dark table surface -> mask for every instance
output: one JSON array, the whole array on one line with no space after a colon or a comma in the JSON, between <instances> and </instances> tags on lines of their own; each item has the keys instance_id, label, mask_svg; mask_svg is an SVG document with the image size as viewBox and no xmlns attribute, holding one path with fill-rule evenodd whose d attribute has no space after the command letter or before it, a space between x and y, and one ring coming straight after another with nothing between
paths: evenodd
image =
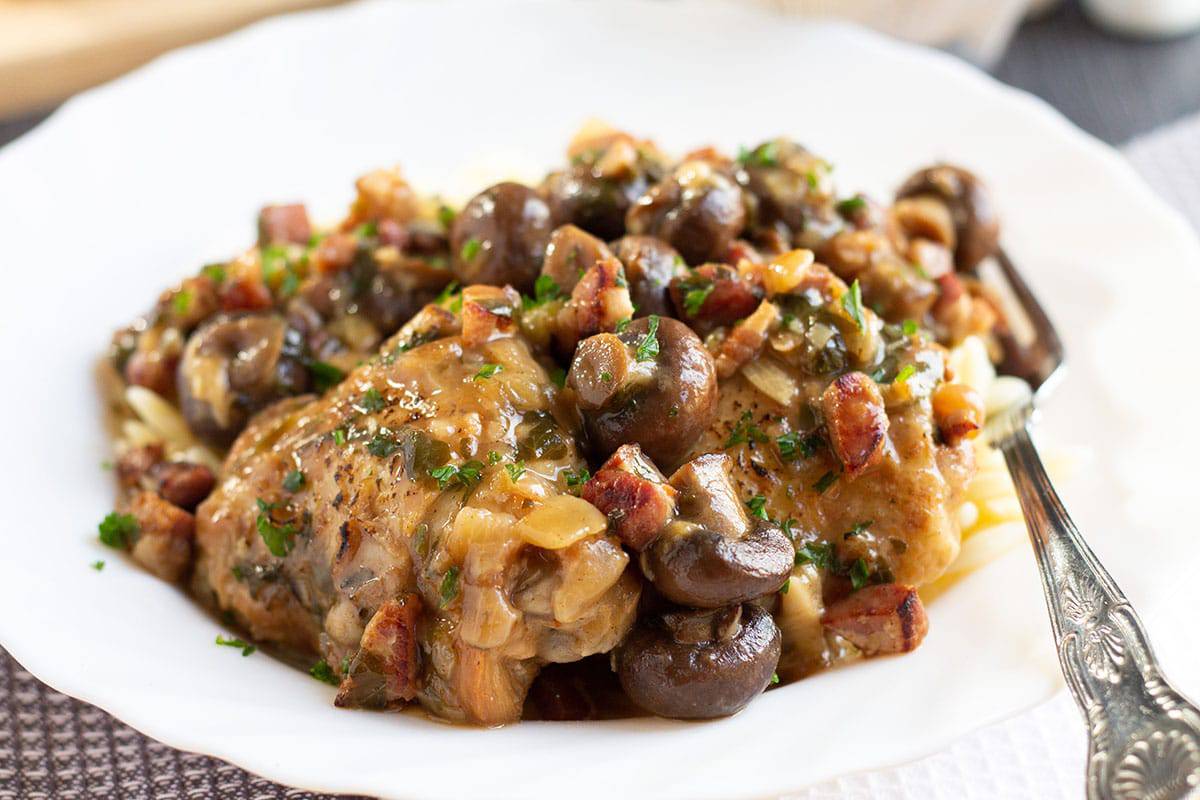
<instances>
[{"instance_id":1,"label":"dark table surface","mask_svg":"<svg viewBox=\"0 0 1200 800\"><path fill-rule=\"evenodd\" d=\"M211 758L180 752L148 739L97 709L59 694L34 679L0 649L0 798L127 798L315 798L320 796L282 787ZM1069 3L1043 18L1023 25L993 72L999 79L1043 97L1081 127L1111 144L1121 144L1138 135L1200 111L1200 35L1155 43L1116 38L1093 27L1075 4ZM0 121L0 146L21 135L49 116L45 113Z\"/></svg>"}]
</instances>

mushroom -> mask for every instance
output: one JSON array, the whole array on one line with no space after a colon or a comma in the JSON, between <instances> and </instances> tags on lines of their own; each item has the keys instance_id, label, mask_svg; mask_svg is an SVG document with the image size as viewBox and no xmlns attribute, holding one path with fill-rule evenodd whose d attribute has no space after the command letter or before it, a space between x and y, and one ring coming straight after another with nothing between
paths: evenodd
<instances>
[{"instance_id":1,"label":"mushroom","mask_svg":"<svg viewBox=\"0 0 1200 800\"><path fill-rule=\"evenodd\" d=\"M767 687L778 663L781 651L781 635L770 615L759 606L747 604L714 610L674 611L641 621L625 641L616 658L618 677L628 697L645 710L660 716L682 719L704 719L730 715L740 710Z\"/></svg>"},{"instance_id":2,"label":"mushroom","mask_svg":"<svg viewBox=\"0 0 1200 800\"><path fill-rule=\"evenodd\" d=\"M742 190L735 181L709 161L696 159L684 162L663 180L649 189L629 210L626 217L626 227L629 233L654 235L668 242L690 263L720 260L745 226L746 215Z\"/></svg>"},{"instance_id":3,"label":"mushroom","mask_svg":"<svg viewBox=\"0 0 1200 800\"><path fill-rule=\"evenodd\" d=\"M687 274L687 267L679 253L667 243L654 237L629 235L618 240L612 245L617 257L624 265L627 278L630 284L630 294L636 308L636 316L646 316L651 314L672 315L672 306L668 289L673 278Z\"/></svg>"},{"instance_id":4,"label":"mushroom","mask_svg":"<svg viewBox=\"0 0 1200 800\"><path fill-rule=\"evenodd\" d=\"M623 444L636 442L656 464L673 467L685 456L696 440L710 425L716 413L717 382L712 358L699 339L686 325L672 318L653 316L632 321L620 334L601 333L584 340L577 349L567 377L568 385L574 390L595 455L603 459Z\"/></svg>"},{"instance_id":5,"label":"mushroom","mask_svg":"<svg viewBox=\"0 0 1200 800\"><path fill-rule=\"evenodd\" d=\"M542 263L552 227L549 208L533 189L517 183L503 182L488 188L470 200L454 220L450 236L452 269L457 279L464 285L477 284L510 285L520 291L531 292Z\"/></svg>"},{"instance_id":6,"label":"mushroom","mask_svg":"<svg viewBox=\"0 0 1200 800\"><path fill-rule=\"evenodd\" d=\"M280 397L303 392L307 388L308 376L302 364L284 354L285 322L277 314L217 317L196 331L186 344L177 374L177 389L183 414L192 431L205 440L223 446L231 443L253 414Z\"/></svg>"},{"instance_id":7,"label":"mushroom","mask_svg":"<svg viewBox=\"0 0 1200 800\"><path fill-rule=\"evenodd\" d=\"M673 602L699 608L714 608L748 601L778 591L790 576L795 557L795 548L780 527L772 522L758 519L746 535L734 538L690 522L678 520L670 524L642 557L642 568L659 592Z\"/></svg>"},{"instance_id":8,"label":"mushroom","mask_svg":"<svg viewBox=\"0 0 1200 800\"><path fill-rule=\"evenodd\" d=\"M753 221L756 227L768 229L781 222L787 231L797 235L811 228L826 229L835 221L832 184L829 163L797 143L780 138L764 142L738 157L742 167L738 172L738 179L754 203Z\"/></svg>"},{"instance_id":9,"label":"mushroom","mask_svg":"<svg viewBox=\"0 0 1200 800\"><path fill-rule=\"evenodd\" d=\"M955 261L959 270L969 270L997 250L999 235L999 225L988 190L976 176L961 167L945 164L940 164L916 172L905 181L896 194L896 200L928 196L939 199L947 208L953 221L956 236Z\"/></svg>"},{"instance_id":10,"label":"mushroom","mask_svg":"<svg viewBox=\"0 0 1200 800\"><path fill-rule=\"evenodd\" d=\"M561 293L570 293L589 268L599 261L614 257L608 247L600 240L575 225L567 224L554 230L547 246L542 267L541 274L552 279Z\"/></svg>"}]
</instances>

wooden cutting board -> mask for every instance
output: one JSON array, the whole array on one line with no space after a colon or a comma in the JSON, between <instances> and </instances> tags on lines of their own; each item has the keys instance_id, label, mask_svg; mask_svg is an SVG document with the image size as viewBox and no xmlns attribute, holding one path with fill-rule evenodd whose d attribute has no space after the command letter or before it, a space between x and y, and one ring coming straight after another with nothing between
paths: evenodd
<instances>
[{"instance_id":1,"label":"wooden cutting board","mask_svg":"<svg viewBox=\"0 0 1200 800\"><path fill-rule=\"evenodd\" d=\"M331 4L341 0L0 0L0 117L14 116L54 105L74 93L114 77L174 47L216 36L273 14Z\"/></svg>"}]
</instances>

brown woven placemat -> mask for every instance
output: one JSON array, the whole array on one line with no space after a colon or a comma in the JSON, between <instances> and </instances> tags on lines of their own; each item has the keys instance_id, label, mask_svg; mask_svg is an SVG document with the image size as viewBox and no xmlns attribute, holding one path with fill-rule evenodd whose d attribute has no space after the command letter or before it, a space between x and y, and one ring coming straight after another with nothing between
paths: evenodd
<instances>
[{"instance_id":1,"label":"brown woven placemat","mask_svg":"<svg viewBox=\"0 0 1200 800\"><path fill-rule=\"evenodd\" d=\"M237 767L214 758L178 751L143 735L99 709L52 690L29 673L0 648L0 800L87 800L113 798L133 800L204 800L230 798L241 800L306 800L331 799L335 796L290 789L253 775Z\"/></svg>"}]
</instances>

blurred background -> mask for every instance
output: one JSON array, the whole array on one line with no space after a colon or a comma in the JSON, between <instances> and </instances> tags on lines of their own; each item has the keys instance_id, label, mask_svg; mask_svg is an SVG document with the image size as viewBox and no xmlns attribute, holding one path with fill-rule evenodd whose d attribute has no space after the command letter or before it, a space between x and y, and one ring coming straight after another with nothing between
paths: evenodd
<instances>
[{"instance_id":1,"label":"blurred background","mask_svg":"<svg viewBox=\"0 0 1200 800\"><path fill-rule=\"evenodd\" d=\"M1200 110L1200 0L739 0L772 8L778 13L842 18L865 24L900 38L941 47L981 66L1001 80L1042 97L1086 130L1114 145ZM170 49L219 35L268 16L339 2L335 0L0 0L0 146L35 126L72 94L117 76Z\"/></svg>"}]
</instances>

